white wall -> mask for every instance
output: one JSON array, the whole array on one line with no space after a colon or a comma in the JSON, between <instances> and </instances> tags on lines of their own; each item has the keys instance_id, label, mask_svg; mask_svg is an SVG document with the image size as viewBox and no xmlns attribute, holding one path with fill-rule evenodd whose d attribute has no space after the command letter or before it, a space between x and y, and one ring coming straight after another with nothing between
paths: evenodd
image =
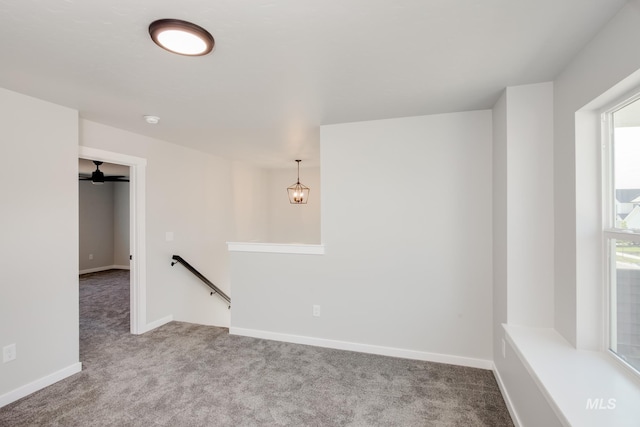
<instances>
[{"instance_id":1,"label":"white wall","mask_svg":"<svg viewBox=\"0 0 640 427\"><path fill-rule=\"evenodd\" d=\"M491 111L470 112L325 126L321 128L322 178L322 241L326 248L326 256L232 253L232 265L234 309L231 330L255 330L409 350L424 354L442 354L477 361L491 360L492 313L491 149ZM322 317L312 318L312 304L321 304Z\"/></svg>"},{"instance_id":2,"label":"white wall","mask_svg":"<svg viewBox=\"0 0 640 427\"><path fill-rule=\"evenodd\" d=\"M576 112L640 68L640 56L635 54L640 36L640 2L635 0L629 2L574 59L555 81L554 130L555 143L554 148L555 292L555 327L566 339L581 348L597 349L601 346L602 316L600 275L597 269L601 264L599 247L594 242L599 240L601 226L599 212L599 177L593 175L597 168L598 148L576 135Z\"/></svg>"},{"instance_id":3,"label":"white wall","mask_svg":"<svg viewBox=\"0 0 640 427\"><path fill-rule=\"evenodd\" d=\"M541 327L553 327L553 272L554 266L553 249L554 228L553 215L553 83L527 85L506 88L507 128L507 242L508 324Z\"/></svg>"},{"instance_id":4,"label":"white wall","mask_svg":"<svg viewBox=\"0 0 640 427\"><path fill-rule=\"evenodd\" d=\"M308 204L290 204L286 188L295 183L297 176L297 166L292 162L292 169L271 169L267 170L268 178L268 219L267 223L268 233L268 242L277 243L296 243L319 244L321 239L321 223L320 212L321 208L320 167L306 167L302 163L300 169L301 183L310 188Z\"/></svg>"},{"instance_id":5,"label":"white wall","mask_svg":"<svg viewBox=\"0 0 640 427\"><path fill-rule=\"evenodd\" d=\"M79 370L78 281L78 190L77 166L78 120L76 111L2 89L0 89L0 143L2 150L0 173L0 190L1 198L0 221L4 226L0 247L0 347L16 343L17 359L0 365L0 407L10 391L15 399L28 384L42 379L46 383Z\"/></svg>"},{"instance_id":6,"label":"white wall","mask_svg":"<svg viewBox=\"0 0 640 427\"><path fill-rule=\"evenodd\" d=\"M163 141L142 136L85 120L81 120L80 144L86 146L147 159L146 178L147 322L152 322L173 315L174 319L196 323L228 326L230 313L224 301L215 296L210 296L207 287L180 265L170 267L171 257L174 253L183 257L225 292L229 292L229 272L226 242L234 239L234 230L231 162L203 153ZM166 232L174 232L174 241L166 241Z\"/></svg>"},{"instance_id":7,"label":"white wall","mask_svg":"<svg viewBox=\"0 0 640 427\"><path fill-rule=\"evenodd\" d=\"M115 266L129 268L129 223L130 219L129 200L129 184L107 182L102 185L95 185L88 181L79 181L79 228L80 232L79 255L79 265L80 271L91 270L103 268L111 268ZM93 255L93 259L89 259L89 254Z\"/></svg>"},{"instance_id":8,"label":"white wall","mask_svg":"<svg viewBox=\"0 0 640 427\"><path fill-rule=\"evenodd\" d=\"M79 247L79 267L80 271L110 266L114 265L114 183L106 183L99 185L94 185L89 181L79 181L79 228L80 232ZM89 259L91 254L94 259Z\"/></svg>"},{"instance_id":9,"label":"white wall","mask_svg":"<svg viewBox=\"0 0 640 427\"><path fill-rule=\"evenodd\" d=\"M553 135L553 83L544 83L507 88L493 109L493 220L494 228L493 345L495 369L507 398L513 406L522 425L560 425L558 419L520 359L504 339L503 323L546 328L553 327ZM506 350L503 356L503 344Z\"/></svg>"},{"instance_id":10,"label":"white wall","mask_svg":"<svg viewBox=\"0 0 640 427\"><path fill-rule=\"evenodd\" d=\"M493 108L493 150L492 167L493 175L492 179L493 185L492 204L493 226L493 324L493 349L494 359L502 353L503 323L507 323L508 300L508 264L507 260L508 254L508 209L507 188L508 176L507 153L507 96L505 90Z\"/></svg>"},{"instance_id":11,"label":"white wall","mask_svg":"<svg viewBox=\"0 0 640 427\"><path fill-rule=\"evenodd\" d=\"M233 203L235 220L235 239L244 242L268 242L268 171L245 163L237 162L232 162Z\"/></svg>"}]
</instances>

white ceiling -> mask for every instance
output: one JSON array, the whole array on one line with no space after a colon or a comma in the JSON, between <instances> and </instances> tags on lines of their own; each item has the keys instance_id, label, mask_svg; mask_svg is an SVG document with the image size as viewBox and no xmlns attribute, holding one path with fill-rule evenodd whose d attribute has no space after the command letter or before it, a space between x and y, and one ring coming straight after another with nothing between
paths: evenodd
<instances>
[{"instance_id":1,"label":"white ceiling","mask_svg":"<svg viewBox=\"0 0 640 427\"><path fill-rule=\"evenodd\" d=\"M80 110L81 117L223 156L272 167L290 166L297 157L316 165L319 157L319 126L325 124L490 108L504 87L552 80L571 58L626 1L622 0L210 0L0 0L0 86ZM148 24L161 17L189 20L210 30L217 43L213 53L204 57L182 57L157 48L148 35ZM144 114L161 116L158 126L144 123Z\"/></svg>"}]
</instances>

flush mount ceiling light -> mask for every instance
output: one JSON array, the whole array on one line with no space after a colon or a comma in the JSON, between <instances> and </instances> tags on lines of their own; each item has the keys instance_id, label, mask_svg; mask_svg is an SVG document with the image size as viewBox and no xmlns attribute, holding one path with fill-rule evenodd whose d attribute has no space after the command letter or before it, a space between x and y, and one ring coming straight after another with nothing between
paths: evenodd
<instances>
[{"instance_id":1,"label":"flush mount ceiling light","mask_svg":"<svg viewBox=\"0 0 640 427\"><path fill-rule=\"evenodd\" d=\"M161 19L151 23L149 27L149 33L152 39L156 44L164 49L177 54L189 56L202 56L208 54L213 50L215 43L214 39L208 31L198 25L185 21L174 19Z\"/></svg>"},{"instance_id":2,"label":"flush mount ceiling light","mask_svg":"<svg viewBox=\"0 0 640 427\"><path fill-rule=\"evenodd\" d=\"M302 184L300 183L299 174L300 164L301 160L296 160L298 167L298 176L297 183L287 188L290 204L307 204L310 189Z\"/></svg>"}]
</instances>

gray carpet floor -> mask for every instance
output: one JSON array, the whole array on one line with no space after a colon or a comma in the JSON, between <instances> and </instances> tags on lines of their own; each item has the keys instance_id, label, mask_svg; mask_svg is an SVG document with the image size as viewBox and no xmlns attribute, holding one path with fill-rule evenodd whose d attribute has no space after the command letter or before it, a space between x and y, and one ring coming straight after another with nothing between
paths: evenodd
<instances>
[{"instance_id":1,"label":"gray carpet floor","mask_svg":"<svg viewBox=\"0 0 640 427\"><path fill-rule=\"evenodd\" d=\"M0 409L0 426L466 426L513 426L510 417L491 371L312 347L229 335L227 329L176 322L172 322L141 336L129 335L129 294L128 271L114 270L81 276L80 297L81 372Z\"/></svg>"}]
</instances>

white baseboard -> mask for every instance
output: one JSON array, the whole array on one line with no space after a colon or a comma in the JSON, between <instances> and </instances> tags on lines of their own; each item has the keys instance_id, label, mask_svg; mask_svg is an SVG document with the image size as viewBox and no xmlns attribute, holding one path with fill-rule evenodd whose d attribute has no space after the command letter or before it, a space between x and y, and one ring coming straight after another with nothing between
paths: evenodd
<instances>
[{"instance_id":1,"label":"white baseboard","mask_svg":"<svg viewBox=\"0 0 640 427\"><path fill-rule=\"evenodd\" d=\"M173 321L173 315L170 315L165 317L146 324L144 328L143 329L142 333L145 333L157 328L172 321Z\"/></svg>"},{"instance_id":2,"label":"white baseboard","mask_svg":"<svg viewBox=\"0 0 640 427\"><path fill-rule=\"evenodd\" d=\"M515 427L522 427L522 424L518 416L509 394L495 365L494 365L492 369L497 382L498 386L506 404L508 410L510 414Z\"/></svg>"},{"instance_id":3,"label":"white baseboard","mask_svg":"<svg viewBox=\"0 0 640 427\"><path fill-rule=\"evenodd\" d=\"M0 408L18 400L37 391L42 389L79 372L82 370L82 366L81 362L77 362L77 363L41 378L0 396Z\"/></svg>"},{"instance_id":4,"label":"white baseboard","mask_svg":"<svg viewBox=\"0 0 640 427\"><path fill-rule=\"evenodd\" d=\"M110 270L115 269L130 270L130 266L116 265L112 265L108 266L105 266L88 269L82 270L79 271L79 275L98 272Z\"/></svg>"},{"instance_id":5,"label":"white baseboard","mask_svg":"<svg viewBox=\"0 0 640 427\"><path fill-rule=\"evenodd\" d=\"M229 333L233 335L237 335L300 344L365 353L409 359L443 363L485 369L493 369L493 364L491 360L480 359L403 349L373 345L317 338L250 329L231 327Z\"/></svg>"}]
</instances>

